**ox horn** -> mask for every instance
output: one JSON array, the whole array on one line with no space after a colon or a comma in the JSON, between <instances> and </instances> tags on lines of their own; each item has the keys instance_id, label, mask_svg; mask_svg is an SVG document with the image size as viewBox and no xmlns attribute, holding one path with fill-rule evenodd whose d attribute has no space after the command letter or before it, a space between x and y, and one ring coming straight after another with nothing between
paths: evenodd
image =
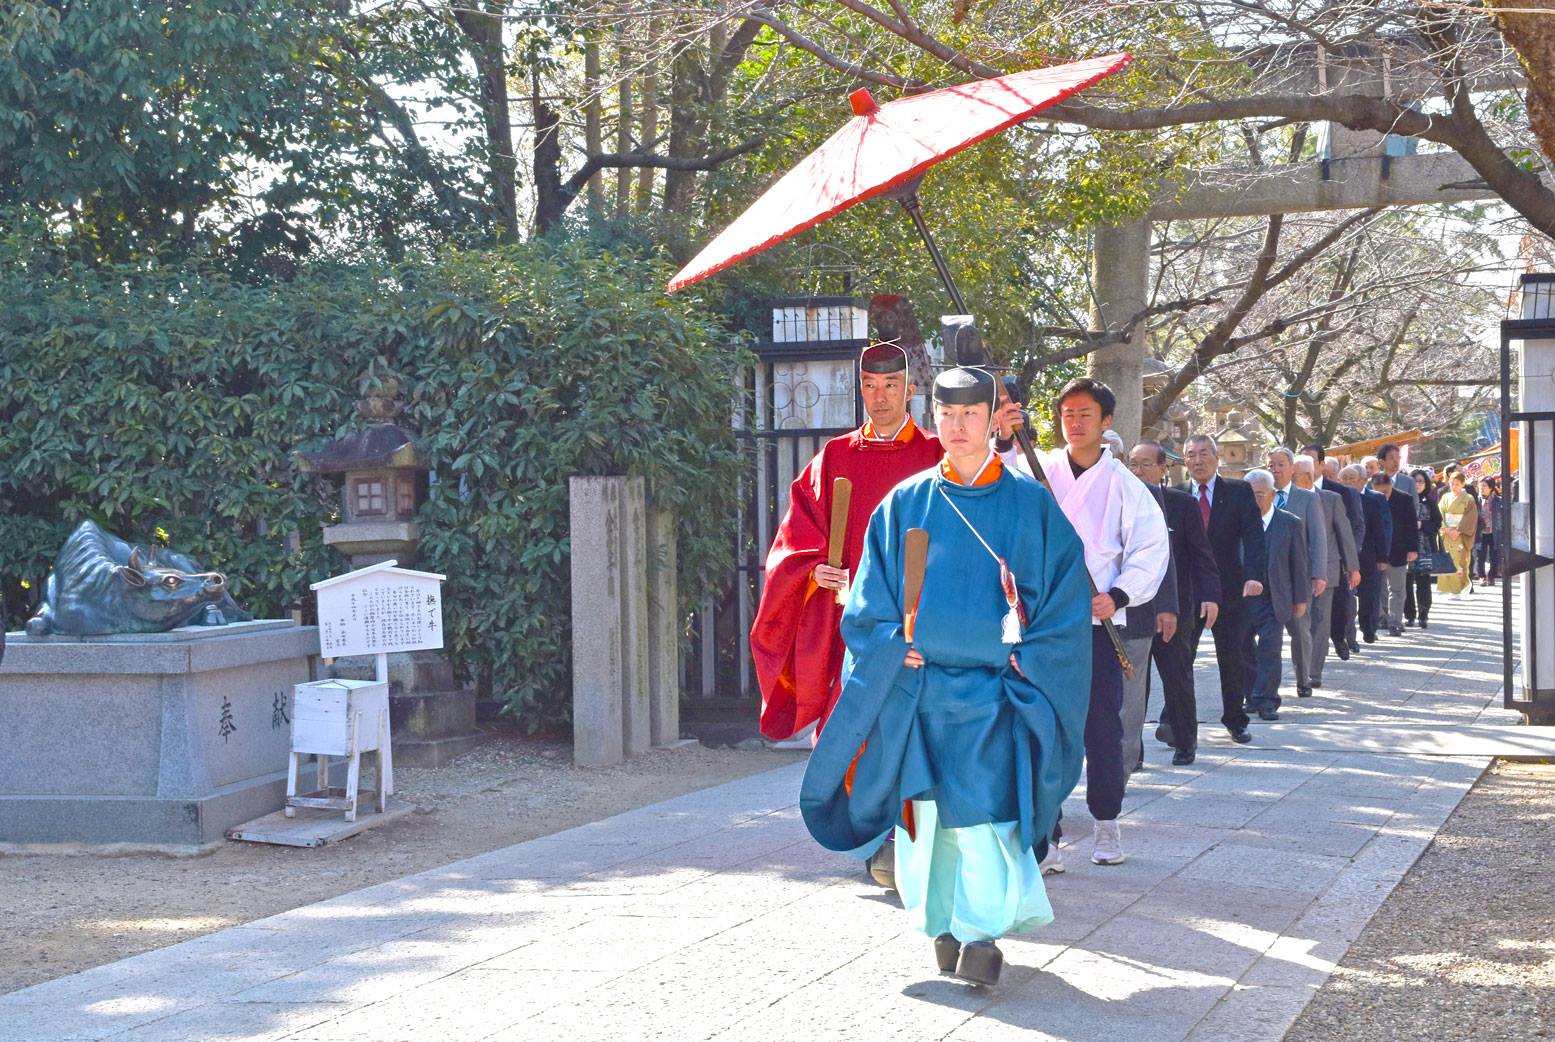
<instances>
[{"instance_id":1,"label":"ox horn","mask_svg":"<svg viewBox=\"0 0 1555 1042\"><path fill-rule=\"evenodd\" d=\"M144 571L145 565L141 557L141 549L138 545L132 548L127 566L137 571Z\"/></svg>"}]
</instances>

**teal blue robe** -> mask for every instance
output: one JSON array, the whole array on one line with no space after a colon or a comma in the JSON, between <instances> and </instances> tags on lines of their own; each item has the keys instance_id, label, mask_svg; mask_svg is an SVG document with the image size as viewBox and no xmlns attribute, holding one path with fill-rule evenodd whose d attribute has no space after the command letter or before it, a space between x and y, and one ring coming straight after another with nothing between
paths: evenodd
<instances>
[{"instance_id":1,"label":"teal blue robe","mask_svg":"<svg viewBox=\"0 0 1555 1042\"><path fill-rule=\"evenodd\" d=\"M848 649L841 697L809 760L801 791L801 813L811 833L826 848L866 855L895 827L906 800L933 800L941 829L1010 822L1021 846L1042 858L1062 802L1078 782L1083 756L1083 733L1091 683L1091 597L1080 540L1050 494L1032 479L1007 469L994 484L967 487L944 479L937 468L897 485L869 519L866 547L840 626ZM913 643L927 662L921 669L904 666L902 571L904 534L916 526L929 531L930 547ZM1013 572L1027 619L1018 644L1003 643L1001 623L1008 609L997 562L943 497L948 496ZM845 778L856 756L850 794ZM1024 677L1009 666L1012 652Z\"/></svg>"}]
</instances>

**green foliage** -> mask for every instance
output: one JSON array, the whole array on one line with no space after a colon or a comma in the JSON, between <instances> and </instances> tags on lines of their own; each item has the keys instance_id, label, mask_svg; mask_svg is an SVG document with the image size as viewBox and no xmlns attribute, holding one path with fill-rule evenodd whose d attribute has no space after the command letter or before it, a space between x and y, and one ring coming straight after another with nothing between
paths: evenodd
<instances>
[{"instance_id":1,"label":"green foliage","mask_svg":"<svg viewBox=\"0 0 1555 1042\"><path fill-rule=\"evenodd\" d=\"M216 257L241 267L274 266L313 251L324 237L344 238L393 258L410 246L457 237L467 224L470 185L457 156L436 157L385 130L395 104L378 82L423 82L437 68L463 75L445 25L384 10L357 17L350 4L273 0L11 0L0 7L0 215L41 218L51 240L85 259L120 263L152 255ZM457 102L436 96L427 100L461 117Z\"/></svg>"},{"instance_id":2,"label":"green foliage","mask_svg":"<svg viewBox=\"0 0 1555 1042\"><path fill-rule=\"evenodd\" d=\"M483 252L449 253L435 263L397 268L315 265L287 283L246 286L220 274L145 266L96 269L12 246L0 247L0 298L8 303L0 338L0 496L0 577L11 627L21 622L67 532L85 516L132 541L163 541L229 574L240 602L267 616L307 602L307 584L341 569L339 556L322 545L321 526L338 521L337 493L328 482L298 473L292 453L350 428L358 378L392 370L409 390L405 425L420 432L436 478L420 517L426 565L450 575L444 607L449 649L462 673L505 700L529 727L564 721L569 707L568 477L579 474L636 474L648 480L652 502L677 511L682 590L688 601L705 594L726 565L741 460L729 422L731 382L741 354L692 296L663 297L666 267L631 254L599 253L582 244L537 243Z\"/></svg>"}]
</instances>

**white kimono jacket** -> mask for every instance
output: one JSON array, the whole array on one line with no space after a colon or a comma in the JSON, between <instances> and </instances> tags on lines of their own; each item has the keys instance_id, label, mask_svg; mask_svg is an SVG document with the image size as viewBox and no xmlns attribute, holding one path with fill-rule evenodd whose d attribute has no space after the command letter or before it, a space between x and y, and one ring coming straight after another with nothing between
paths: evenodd
<instances>
[{"instance_id":1,"label":"white kimono jacket","mask_svg":"<svg viewBox=\"0 0 1555 1042\"><path fill-rule=\"evenodd\" d=\"M1076 479L1064 447L1037 454L1056 500L1084 543L1087 567L1100 593L1116 587L1128 596L1130 605L1141 605L1153 598L1166 574L1170 557L1169 531L1162 510L1143 483L1104 447L1099 461ZM1031 473L1022 453L1015 449L1004 455L1005 463ZM1126 608L1114 614L1115 625L1122 626L1126 623Z\"/></svg>"}]
</instances>

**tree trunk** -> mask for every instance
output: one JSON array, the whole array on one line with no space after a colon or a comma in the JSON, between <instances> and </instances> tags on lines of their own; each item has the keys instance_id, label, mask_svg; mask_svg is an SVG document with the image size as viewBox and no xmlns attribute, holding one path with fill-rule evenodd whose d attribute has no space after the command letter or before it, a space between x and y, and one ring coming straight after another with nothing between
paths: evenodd
<instances>
[{"instance_id":1,"label":"tree trunk","mask_svg":"<svg viewBox=\"0 0 1555 1042\"><path fill-rule=\"evenodd\" d=\"M562 190L561 173L560 114L542 99L539 75L537 71L532 73L532 108L534 129L533 168L536 196L536 231L544 235L561 222L567 203Z\"/></svg>"},{"instance_id":2,"label":"tree trunk","mask_svg":"<svg viewBox=\"0 0 1555 1042\"><path fill-rule=\"evenodd\" d=\"M671 64L670 126L667 152L669 156L678 158L700 156L705 148L705 130L701 83L703 74L700 49L686 43L680 49ZM666 172L664 206L666 213L686 214L693 199L696 185L696 172L670 169Z\"/></svg>"},{"instance_id":3,"label":"tree trunk","mask_svg":"<svg viewBox=\"0 0 1555 1042\"><path fill-rule=\"evenodd\" d=\"M618 113L616 143L616 152L624 154L632 149L633 102L630 71L632 56L624 30L618 32ZM615 185L614 214L617 219L628 216L632 195L632 170L623 166L616 172Z\"/></svg>"},{"instance_id":4,"label":"tree trunk","mask_svg":"<svg viewBox=\"0 0 1555 1042\"><path fill-rule=\"evenodd\" d=\"M657 148L659 107L659 57L657 52L663 33L663 16L655 14L650 22L641 94L642 102L640 144L645 149ZM646 214L652 206L655 183L655 169L644 167L639 170L635 206L637 214Z\"/></svg>"},{"instance_id":5,"label":"tree trunk","mask_svg":"<svg viewBox=\"0 0 1555 1042\"><path fill-rule=\"evenodd\" d=\"M584 47L585 81L585 155L590 156L603 154L602 105L600 93L600 51L597 39L591 36L586 39ZM597 219L604 215L603 177L602 172L590 178L586 190L587 205L591 217Z\"/></svg>"},{"instance_id":6,"label":"tree trunk","mask_svg":"<svg viewBox=\"0 0 1555 1042\"><path fill-rule=\"evenodd\" d=\"M502 0L487 0L483 10L464 4L450 4L456 23L468 41L480 88L481 106L491 178L490 187L496 224L496 238L500 241L516 241L518 237L516 195L516 157L514 151L506 76L506 56L503 38L503 17L506 5Z\"/></svg>"}]
</instances>

